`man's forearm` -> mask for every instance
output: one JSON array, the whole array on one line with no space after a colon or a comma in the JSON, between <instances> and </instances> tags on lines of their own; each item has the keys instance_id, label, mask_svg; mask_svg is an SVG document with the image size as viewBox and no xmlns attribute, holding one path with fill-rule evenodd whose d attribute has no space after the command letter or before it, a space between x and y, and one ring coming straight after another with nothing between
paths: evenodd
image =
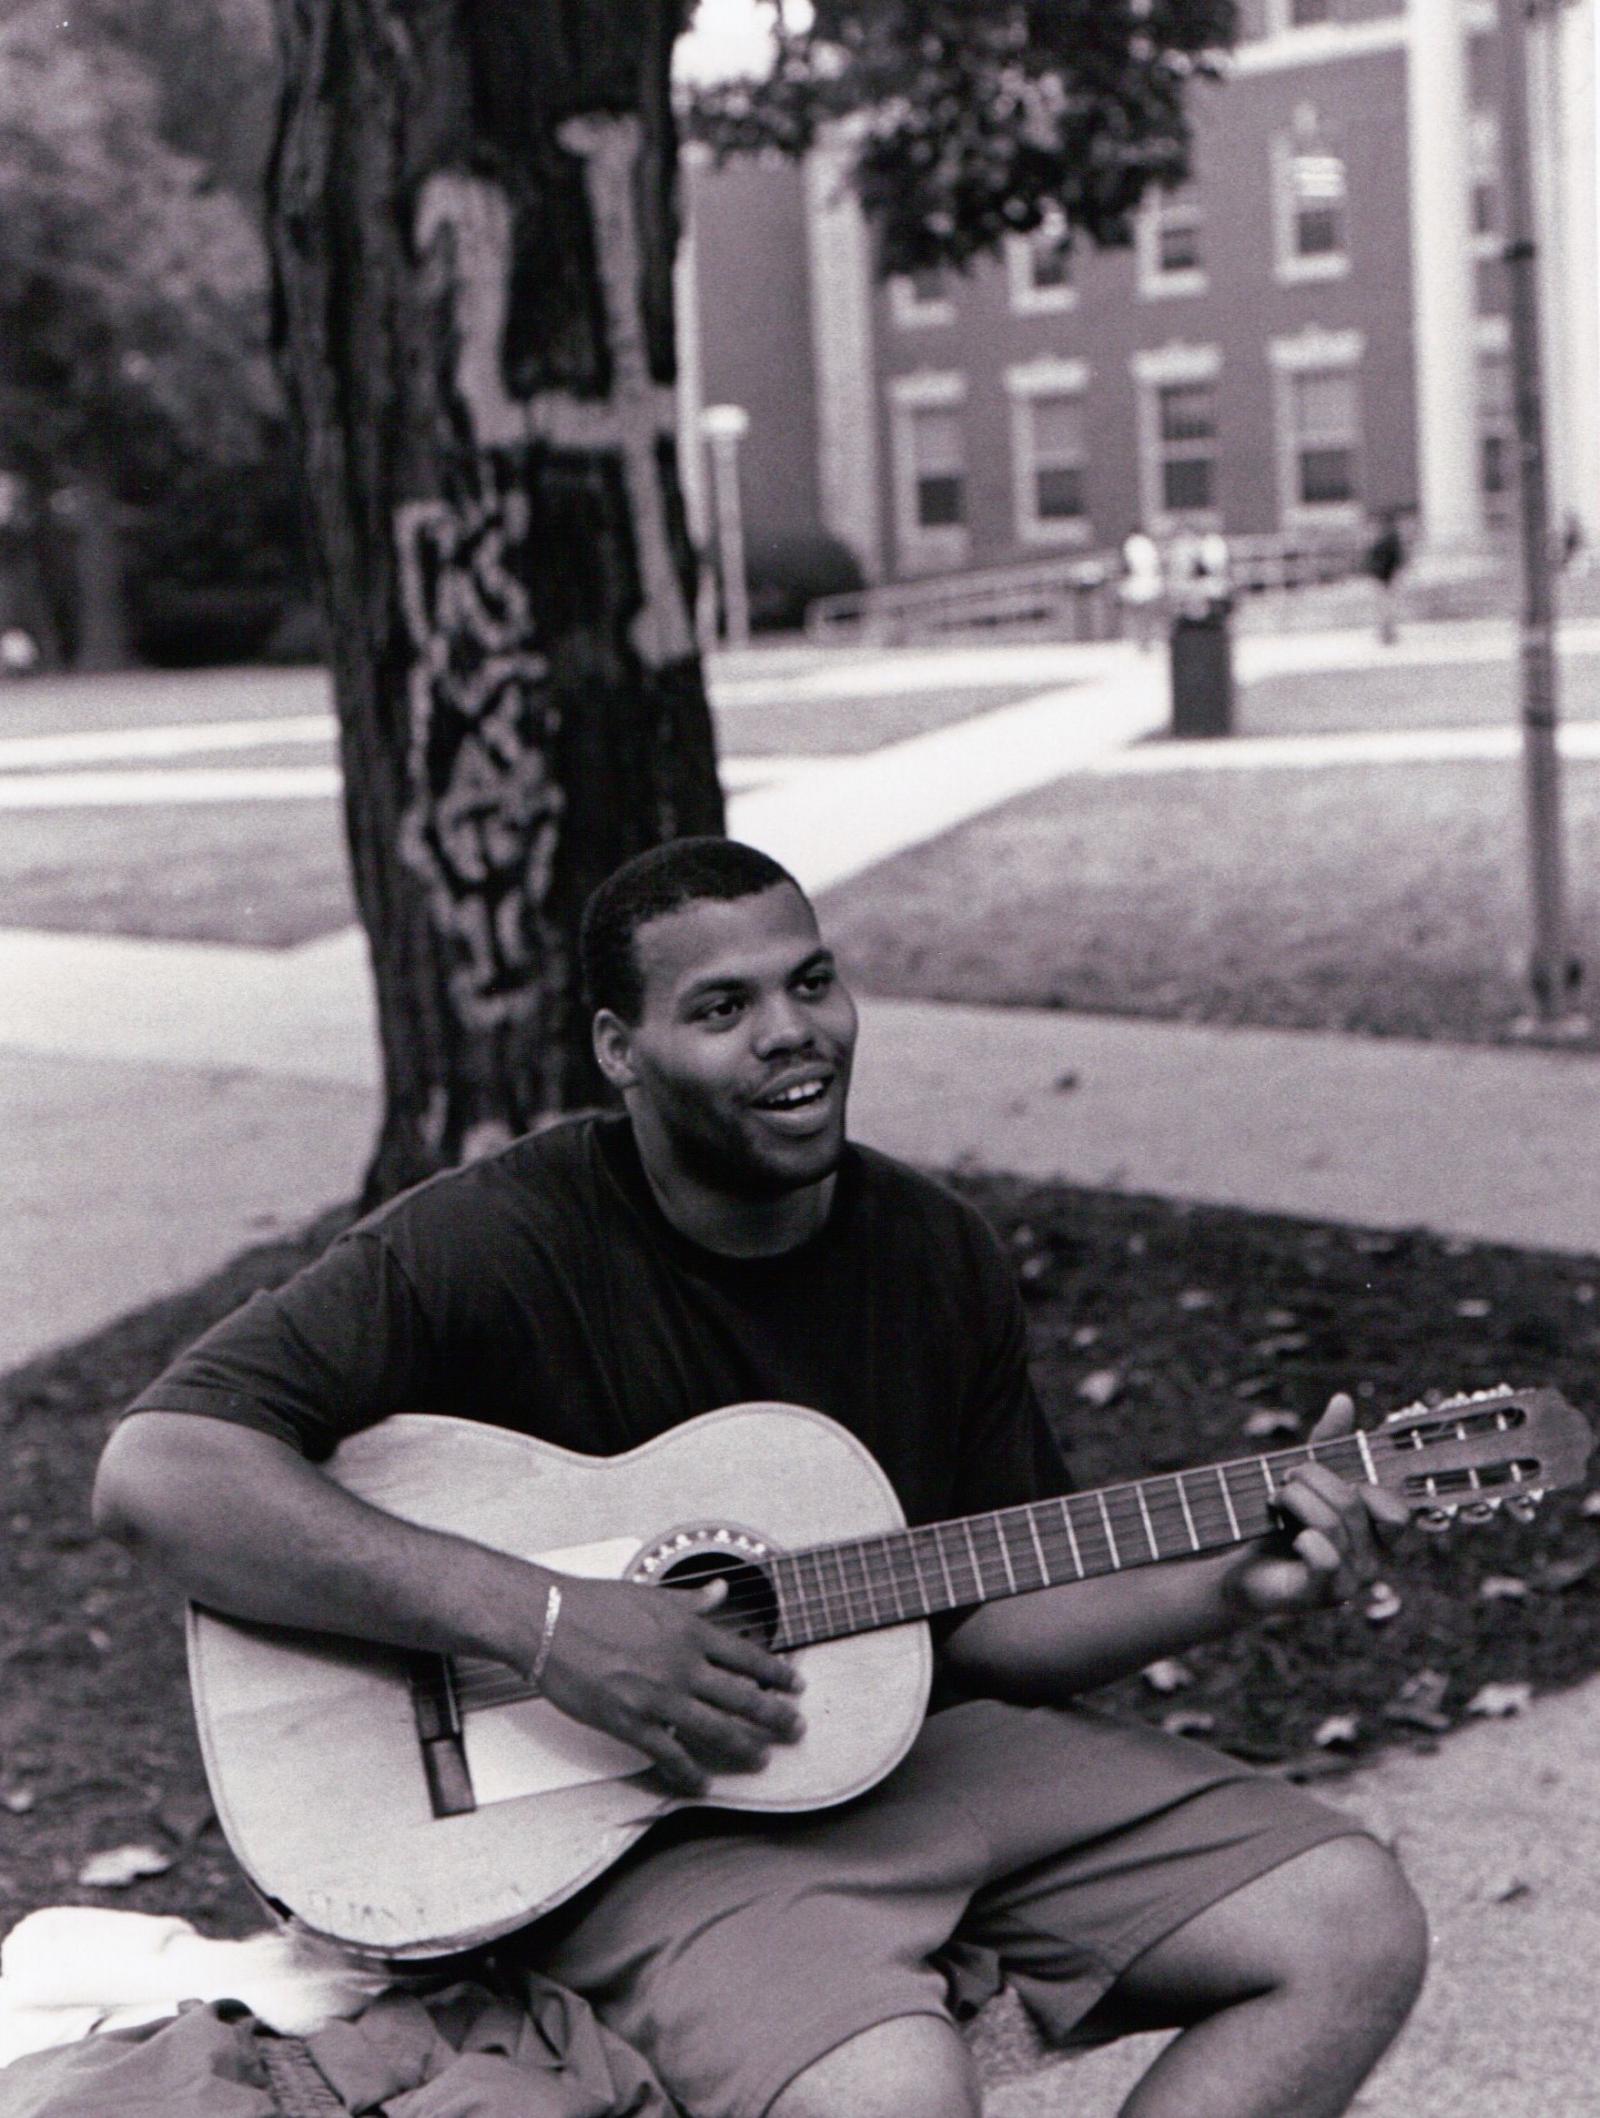
<instances>
[{"instance_id":1,"label":"man's forearm","mask_svg":"<svg viewBox=\"0 0 1600 2118\"><path fill-rule=\"evenodd\" d=\"M152 1558L191 1599L257 1621L342 1633L407 1647L487 1654L521 1667L537 1648L549 1576L544 1570L463 1539L403 1522L353 1497L289 1447L267 1435L193 1414L140 1412L115 1433L104 1454L95 1495L96 1525Z\"/></svg>"},{"instance_id":2,"label":"man's forearm","mask_svg":"<svg viewBox=\"0 0 1600 2118\"><path fill-rule=\"evenodd\" d=\"M1022 1701L1060 1702L1141 1669L1153 1661L1230 1632L1247 1619L1249 1611L1228 1589L1240 1566L1240 1551L1145 1568L985 1604L952 1633L945 1649L952 1672L965 1685Z\"/></svg>"}]
</instances>

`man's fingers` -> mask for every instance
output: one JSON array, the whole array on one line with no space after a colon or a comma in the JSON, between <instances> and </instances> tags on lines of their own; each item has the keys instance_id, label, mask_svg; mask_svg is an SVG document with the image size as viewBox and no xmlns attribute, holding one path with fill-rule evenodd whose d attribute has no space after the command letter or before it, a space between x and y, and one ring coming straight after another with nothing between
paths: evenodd
<instances>
[{"instance_id":1,"label":"man's fingers","mask_svg":"<svg viewBox=\"0 0 1600 2118\"><path fill-rule=\"evenodd\" d=\"M1412 1518L1410 1507L1400 1496L1383 1487L1367 1486L1361 1489L1363 1499L1375 1527L1387 1541L1410 1526Z\"/></svg>"},{"instance_id":2,"label":"man's fingers","mask_svg":"<svg viewBox=\"0 0 1600 2118\"><path fill-rule=\"evenodd\" d=\"M1314 1443L1340 1438L1352 1432L1355 1424L1354 1399L1347 1392L1339 1392L1330 1398L1328 1405L1310 1432L1309 1440Z\"/></svg>"},{"instance_id":3,"label":"man's fingers","mask_svg":"<svg viewBox=\"0 0 1600 2118\"><path fill-rule=\"evenodd\" d=\"M803 1690L803 1680L792 1659L772 1654L755 1639L712 1621L706 1626L703 1646L707 1659L723 1668L734 1671L768 1688L788 1692Z\"/></svg>"},{"instance_id":4,"label":"man's fingers","mask_svg":"<svg viewBox=\"0 0 1600 2118\"><path fill-rule=\"evenodd\" d=\"M783 1740L793 1740L802 1732L803 1723L797 1710L785 1694L775 1692L746 1677L708 1665L696 1685L697 1696L708 1704L751 1723Z\"/></svg>"},{"instance_id":5,"label":"man's fingers","mask_svg":"<svg viewBox=\"0 0 1600 2118\"><path fill-rule=\"evenodd\" d=\"M696 1796L704 1791L708 1778L707 1772L690 1753L680 1738L674 1725L646 1720L626 1738L651 1757L663 1779L675 1792Z\"/></svg>"},{"instance_id":6,"label":"man's fingers","mask_svg":"<svg viewBox=\"0 0 1600 2118\"><path fill-rule=\"evenodd\" d=\"M771 1735L746 1721L690 1698L671 1707L670 1725L674 1738L698 1767L708 1770L742 1772L760 1769L771 1746Z\"/></svg>"},{"instance_id":7,"label":"man's fingers","mask_svg":"<svg viewBox=\"0 0 1600 2118\"><path fill-rule=\"evenodd\" d=\"M1306 1528L1294 1538L1292 1549L1328 1597L1340 1597L1355 1590L1358 1581L1343 1549L1321 1529Z\"/></svg>"}]
</instances>

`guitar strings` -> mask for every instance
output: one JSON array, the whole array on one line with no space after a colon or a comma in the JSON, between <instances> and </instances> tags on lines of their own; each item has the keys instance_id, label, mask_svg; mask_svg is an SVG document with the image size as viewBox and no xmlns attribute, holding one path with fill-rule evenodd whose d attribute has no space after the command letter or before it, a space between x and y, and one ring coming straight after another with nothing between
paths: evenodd
<instances>
[{"instance_id":1,"label":"guitar strings","mask_svg":"<svg viewBox=\"0 0 1600 2118\"><path fill-rule=\"evenodd\" d=\"M1225 1548L1270 1527L1276 1475L1305 1464L1355 1458L1352 1469L1418 1452L1378 1430L1263 1456L1238 1459L946 1523L920 1525L774 1557L758 1585L733 1588L713 1621L742 1638L768 1639L776 1603L781 1652L848 1633L919 1620L936 1612L1205 1550ZM481 1710L534 1696L503 1664L453 1662L455 1700L463 1710ZM1231 1476L1243 1472L1252 1480L1248 1494L1234 1489ZM944 1592L930 1595L924 1565ZM822 1570L830 1561L839 1584L831 1587ZM1215 1494L1191 1487L1194 1480L1214 1482ZM956 1586L955 1576L971 1575L972 1591ZM965 1548L947 1549L947 1540L958 1533ZM1017 1561L1038 1578L1018 1578ZM848 1560L860 1571L856 1582L845 1572ZM979 1553L979 1537L992 1539L992 1548ZM815 1579L809 1587L801 1575L807 1564Z\"/></svg>"}]
</instances>

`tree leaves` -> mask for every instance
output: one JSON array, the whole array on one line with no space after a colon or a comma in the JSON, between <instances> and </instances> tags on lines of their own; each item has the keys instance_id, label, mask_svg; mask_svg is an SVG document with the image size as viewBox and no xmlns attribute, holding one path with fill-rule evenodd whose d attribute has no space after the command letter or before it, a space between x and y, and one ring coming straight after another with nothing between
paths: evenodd
<instances>
[{"instance_id":1,"label":"tree leaves","mask_svg":"<svg viewBox=\"0 0 1600 2118\"><path fill-rule=\"evenodd\" d=\"M202 166L160 137L156 84L131 52L63 35L59 11L34 5L0 20L0 344L0 411L13 461L46 488L66 483L88 463L117 467L182 433L185 454L223 460L248 448L272 394L264 350L265 264L263 244L239 198L208 183Z\"/></svg>"},{"instance_id":2,"label":"tree leaves","mask_svg":"<svg viewBox=\"0 0 1600 2118\"><path fill-rule=\"evenodd\" d=\"M779 17L776 60L769 80L721 83L695 94L691 126L721 157L775 147L790 155L807 150L830 123L849 139L855 189L879 231L885 272L964 265L1056 213L1098 245L1129 242L1133 213L1149 186L1182 182L1188 170L1189 130L1184 98L1193 80L1212 75L1236 28L1234 0L887 0L817 0L804 27Z\"/></svg>"}]
</instances>

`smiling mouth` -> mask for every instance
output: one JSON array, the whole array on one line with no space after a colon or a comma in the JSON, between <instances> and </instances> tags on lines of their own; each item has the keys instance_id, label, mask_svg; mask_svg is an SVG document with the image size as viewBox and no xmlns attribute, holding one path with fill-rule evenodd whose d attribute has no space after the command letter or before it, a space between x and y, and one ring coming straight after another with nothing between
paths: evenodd
<instances>
[{"instance_id":1,"label":"smiling mouth","mask_svg":"<svg viewBox=\"0 0 1600 2118\"><path fill-rule=\"evenodd\" d=\"M807 1112L816 1108L827 1100L834 1084L831 1076L824 1079L813 1079L793 1085L757 1101L755 1107L762 1112L779 1114Z\"/></svg>"}]
</instances>

